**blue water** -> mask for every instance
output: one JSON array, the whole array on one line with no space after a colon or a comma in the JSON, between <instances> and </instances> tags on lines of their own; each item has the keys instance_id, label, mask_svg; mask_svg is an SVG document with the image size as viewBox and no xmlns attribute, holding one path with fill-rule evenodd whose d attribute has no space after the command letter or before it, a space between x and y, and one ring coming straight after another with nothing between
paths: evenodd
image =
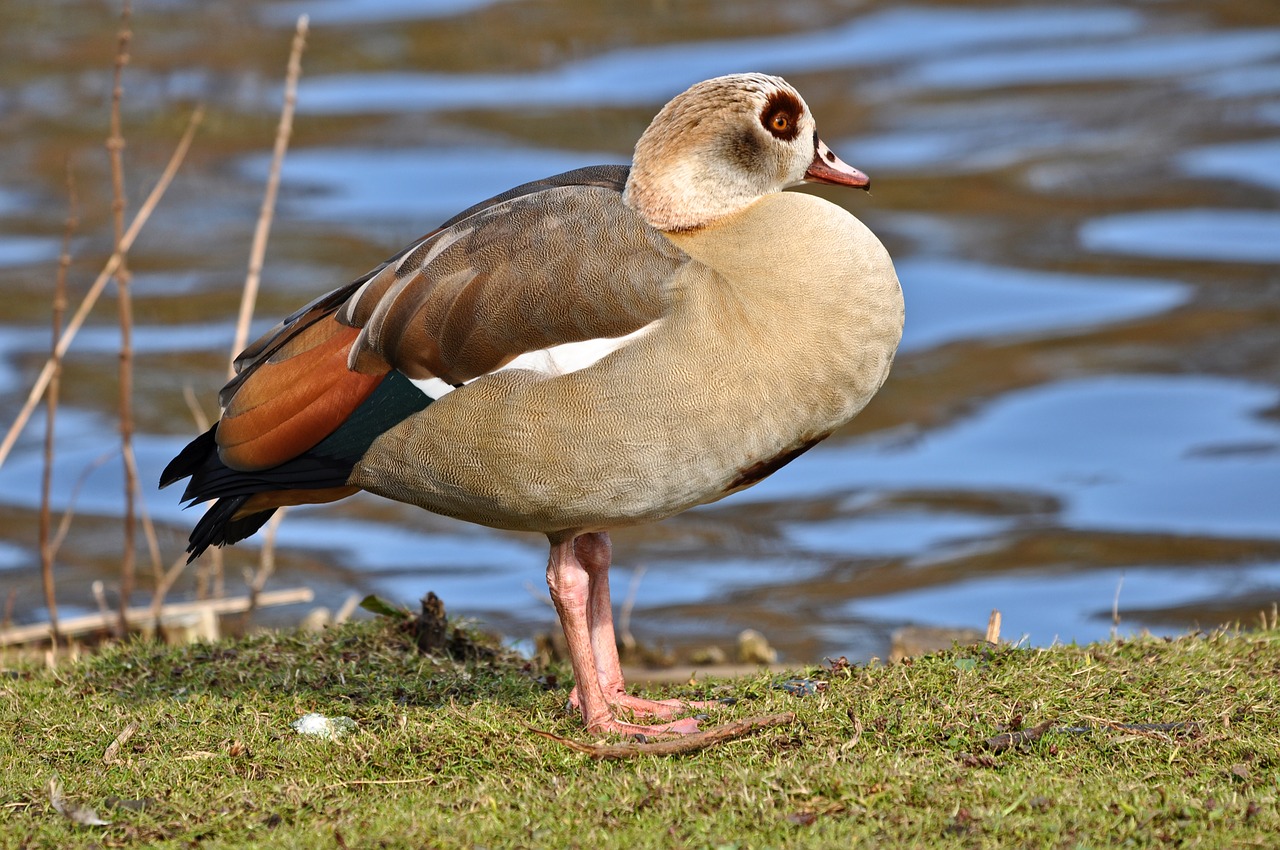
<instances>
[{"instance_id":1,"label":"blue water","mask_svg":"<svg viewBox=\"0 0 1280 850\"><path fill-rule=\"evenodd\" d=\"M312 32L255 329L358 274L463 207L524 181L595 162L626 162L642 124L670 96L699 78L748 69L787 74L806 96L826 141L874 179L871 194L823 191L877 231L895 256L908 308L903 346L888 385L859 421L749 492L653 527L616 534L616 601L635 577L633 631L653 643L731 642L738 628L760 625L792 660L885 654L887 633L904 622L982 626L993 606L1003 610L1006 636L1038 643L1106 637L1118 585L1123 627L1174 631L1263 608L1280 598L1280 335L1276 275L1280 257L1280 7L1248 26L1202 3L944 6L874 2L841 10L748 1L695 14L675 4L642 16L622 6L584 13L529 2L291 1L218 11L215 4L170 3L142 10L126 86L130 204L149 187L195 100L208 103L212 122L133 252L139 425L136 448L146 504L171 559L195 516L152 482L195 431L181 393L187 384L210 411L226 358L269 151L286 45L296 15L310 13ZM84 291L110 238L102 149L109 70L86 62L79 29L36 24L35 0L0 8L0 61L9 84L0 101L0 315L0 420L14 416L48 347L47 303L65 218L63 151L72 152L84 205L71 290ZM364 496L345 503L292 511L280 529L278 586L309 583L331 607L349 593L376 592L403 603L434 589L454 612L480 618L519 640L553 624L542 583L544 540L459 524ZM122 474L114 448L115 307L109 292L71 351L69 399L60 412L53 506L95 521L120 515ZM0 472L0 588L29 620L40 613L35 534L43 416L38 413ZM74 522L69 547L88 562L60 565L65 606L89 606L88 576L114 580L114 558ZM71 1L78 25L90 30L97 7ZM215 40L242 42L237 58L200 47Z\"/></svg>"}]
</instances>

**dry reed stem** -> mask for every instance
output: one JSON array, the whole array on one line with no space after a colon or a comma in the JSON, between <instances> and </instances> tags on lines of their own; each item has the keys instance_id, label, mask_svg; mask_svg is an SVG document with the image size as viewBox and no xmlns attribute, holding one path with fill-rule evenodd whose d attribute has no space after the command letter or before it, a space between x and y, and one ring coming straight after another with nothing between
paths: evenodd
<instances>
[{"instance_id":1,"label":"dry reed stem","mask_svg":"<svg viewBox=\"0 0 1280 850\"><path fill-rule=\"evenodd\" d=\"M195 133L203 117L203 107L197 107L193 112L186 129L167 165L148 196L132 220L130 226L80 303L64 331L57 348L44 365L18 414L0 445L0 466L4 463L52 378L56 359L64 356L107 283L111 280L123 258L122 252L128 251L170 184L187 153Z\"/></svg>"},{"instance_id":2,"label":"dry reed stem","mask_svg":"<svg viewBox=\"0 0 1280 850\"><path fill-rule=\"evenodd\" d=\"M246 346L260 283L266 248L274 213L283 161L291 135L301 68L301 57L305 47L310 17L304 14L298 17L287 66L283 102L273 146L273 155L259 217L256 224L231 355L230 376L235 376L234 359ZM281 507L271 518L268 524L256 574L248 578L250 593L250 608L245 612L243 623L247 627L257 607L257 600L267 580L274 571L276 531L286 512Z\"/></svg>"},{"instance_id":3,"label":"dry reed stem","mask_svg":"<svg viewBox=\"0 0 1280 850\"><path fill-rule=\"evenodd\" d=\"M133 323L130 278L125 252L120 250L121 260L114 275L117 288L117 301L121 339L118 367L118 391L119 421L124 478L123 552L121 557L119 594L120 610L119 632L122 637L128 630L127 611L135 580L137 467L132 445L134 424L132 407L133 375L132 329ZM124 217L126 205L123 170L123 152L125 141L122 132L120 109L123 95L123 72L130 59L129 48L132 36L130 24L132 10L130 0L122 0L110 111L110 133L105 143L109 155L112 189L112 217L115 245L118 252L124 232Z\"/></svg>"},{"instance_id":4,"label":"dry reed stem","mask_svg":"<svg viewBox=\"0 0 1280 850\"><path fill-rule=\"evenodd\" d=\"M301 71L301 56L305 46L309 17L304 14L298 18L287 67L284 97L273 148L273 155L259 217L255 229L232 350L232 361L246 346L260 282L266 247L273 218L283 160L289 144L297 97L297 86ZM232 378L235 372L233 364L228 371Z\"/></svg>"},{"instance_id":5,"label":"dry reed stem","mask_svg":"<svg viewBox=\"0 0 1280 850\"><path fill-rule=\"evenodd\" d=\"M158 627L167 593L185 569L187 562L186 552L181 552L168 569L163 574L157 582L149 612L148 619Z\"/></svg>"},{"instance_id":6,"label":"dry reed stem","mask_svg":"<svg viewBox=\"0 0 1280 850\"><path fill-rule=\"evenodd\" d=\"M57 555L69 532L80 494L90 475L114 456L117 451L113 448L102 454L85 466L70 492L67 507L60 520L58 528L51 541L51 557L56 559Z\"/></svg>"},{"instance_id":7,"label":"dry reed stem","mask_svg":"<svg viewBox=\"0 0 1280 850\"><path fill-rule=\"evenodd\" d=\"M54 576L54 549L51 538L51 498L55 443L56 420L60 390L62 359L56 356L67 305L67 276L71 260L71 241L78 225L78 204L73 172L69 160L66 164L66 180L68 195L68 210L55 280L52 315L51 344L54 366L46 397L46 421L38 533L43 591L49 618L52 643L56 647L60 638Z\"/></svg>"},{"instance_id":8,"label":"dry reed stem","mask_svg":"<svg viewBox=\"0 0 1280 850\"><path fill-rule=\"evenodd\" d=\"M633 572L629 586L628 591L620 610L618 634L624 650L629 653L634 653L638 645L636 640L630 629L631 617L637 599L639 586L647 568L642 565Z\"/></svg>"},{"instance_id":9,"label":"dry reed stem","mask_svg":"<svg viewBox=\"0 0 1280 850\"><path fill-rule=\"evenodd\" d=\"M242 627L246 630L258 606L258 601L267 581L274 572L276 564L275 558L276 538L279 526L284 517L284 510L277 510L268 521L265 528L263 545L261 550L259 566L255 573L246 570L246 580L249 590L249 606L242 617Z\"/></svg>"},{"instance_id":10,"label":"dry reed stem","mask_svg":"<svg viewBox=\"0 0 1280 850\"><path fill-rule=\"evenodd\" d=\"M221 549L215 548L208 552L208 557L197 563L195 597L202 600L209 598L210 578L214 579L213 583L218 589L217 596L222 597L223 554ZM198 432L207 431L211 424L208 417L200 406L193 388L189 384L184 387L183 394ZM180 560L184 568L187 561L183 556Z\"/></svg>"}]
</instances>

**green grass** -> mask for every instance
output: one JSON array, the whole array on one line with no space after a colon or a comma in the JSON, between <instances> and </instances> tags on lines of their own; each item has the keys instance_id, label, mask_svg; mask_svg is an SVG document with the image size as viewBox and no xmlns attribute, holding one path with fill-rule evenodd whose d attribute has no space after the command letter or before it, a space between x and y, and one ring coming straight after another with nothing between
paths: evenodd
<instances>
[{"instance_id":1,"label":"green grass","mask_svg":"<svg viewBox=\"0 0 1280 850\"><path fill-rule=\"evenodd\" d=\"M0 847L515 847L652 848L933 847L1275 847L1280 826L1280 632L1218 633L1167 640L1151 638L1047 649L956 650L897 666L797 671L828 683L825 691L802 699L779 690L770 676L653 692L689 696L736 696L738 704L715 711L715 720L795 710L797 722L691 755L598 762L530 732L529 726L585 740L578 718L564 714L565 688L552 689L524 662L501 652L467 664L418 655L402 630L384 619L311 635L287 633L174 649L141 642L117 646L53 671L34 666L10 666L0 684ZM300 736L288 724L310 711L353 717L360 730L334 742ZM56 774L69 802L94 809L110 826L82 826L54 812L45 785ZM1045 721L1059 727L1031 743L995 753L984 745L992 735ZM1186 722L1195 727L1169 733L1125 731L1099 725ZM130 723L137 729L106 765L103 754ZM1059 731L1094 726L1089 734Z\"/></svg>"}]
</instances>

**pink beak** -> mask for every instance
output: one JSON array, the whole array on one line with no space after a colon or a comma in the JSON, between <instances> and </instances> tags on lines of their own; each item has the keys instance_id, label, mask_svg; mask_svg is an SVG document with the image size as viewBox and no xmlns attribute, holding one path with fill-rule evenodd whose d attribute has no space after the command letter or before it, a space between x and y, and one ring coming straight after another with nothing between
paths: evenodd
<instances>
[{"instance_id":1,"label":"pink beak","mask_svg":"<svg viewBox=\"0 0 1280 850\"><path fill-rule=\"evenodd\" d=\"M867 175L844 162L820 139L816 139L816 147L814 159L804 175L804 182L826 183L864 189L870 189L870 180Z\"/></svg>"}]
</instances>

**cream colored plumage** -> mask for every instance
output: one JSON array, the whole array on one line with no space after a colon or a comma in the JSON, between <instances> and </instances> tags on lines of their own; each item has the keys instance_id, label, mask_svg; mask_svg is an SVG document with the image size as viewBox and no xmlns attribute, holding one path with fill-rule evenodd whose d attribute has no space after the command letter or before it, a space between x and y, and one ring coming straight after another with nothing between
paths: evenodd
<instances>
[{"instance_id":1,"label":"cream colored plumage","mask_svg":"<svg viewBox=\"0 0 1280 850\"><path fill-rule=\"evenodd\" d=\"M192 474L186 497L220 501L192 535L193 552L251 534L277 505L330 500L361 489L475 523L546 534L552 544L547 579L570 646L576 683L573 698L592 730L688 732L693 721L641 727L615 718L613 708L669 718L685 706L627 696L617 658L608 596L609 528L659 519L750 486L840 427L862 409L886 379L901 333L904 307L890 257L873 234L848 212L820 198L781 190L804 180L865 187L867 180L821 144L800 94L780 79L752 73L699 83L664 107L640 140L624 190L621 169L588 169L522 187L467 211L359 281L304 308L245 352L241 373L223 393L224 419L170 464L162 483Z\"/></svg>"}]
</instances>

